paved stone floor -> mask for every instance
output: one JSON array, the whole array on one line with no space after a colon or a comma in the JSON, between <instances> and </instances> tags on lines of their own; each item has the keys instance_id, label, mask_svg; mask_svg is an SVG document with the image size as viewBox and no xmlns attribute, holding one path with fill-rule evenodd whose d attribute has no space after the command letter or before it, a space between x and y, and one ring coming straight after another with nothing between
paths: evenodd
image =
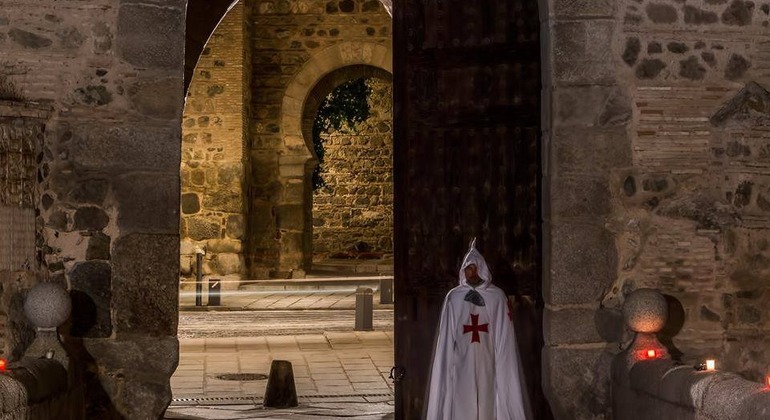
<instances>
[{"instance_id":1,"label":"paved stone floor","mask_svg":"<svg viewBox=\"0 0 770 420\"><path fill-rule=\"evenodd\" d=\"M180 363L171 380L174 401L166 414L166 419L234 419L291 418L346 417L366 419L392 419L393 407L393 386L388 377L393 361L393 331L352 332L254 337L180 339ZM272 360L287 360L292 363L297 391L300 398L300 407L287 410L265 410L261 405L267 380L236 381L220 379L218 375L238 373L268 374Z\"/></svg>"},{"instance_id":2,"label":"paved stone floor","mask_svg":"<svg viewBox=\"0 0 770 420\"><path fill-rule=\"evenodd\" d=\"M180 292L180 364L171 379L173 399L165 418L170 420L229 419L309 419L327 418L393 419L393 384L388 378L393 361L393 305L380 305L378 289L374 287L374 331L352 331L355 324L356 285L347 280L338 284L325 285L321 288L261 286L234 291L223 291L221 307L194 307L194 294L187 290ZM286 360L291 361L300 405L296 408L279 410L262 408L262 401L267 379L228 380L217 377L224 374L268 374L272 360ZM203 303L208 302L204 292Z\"/></svg>"}]
</instances>

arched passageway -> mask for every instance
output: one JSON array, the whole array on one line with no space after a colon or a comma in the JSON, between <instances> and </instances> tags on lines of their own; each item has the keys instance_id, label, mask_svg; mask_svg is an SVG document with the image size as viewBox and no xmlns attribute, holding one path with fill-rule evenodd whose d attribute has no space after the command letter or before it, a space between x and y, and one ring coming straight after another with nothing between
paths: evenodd
<instances>
[{"instance_id":1,"label":"arched passageway","mask_svg":"<svg viewBox=\"0 0 770 420\"><path fill-rule=\"evenodd\" d=\"M308 208L306 234L312 236L309 253L314 263L362 258L376 261L383 267L392 255L393 230L392 133L392 76L380 68L362 65L355 65L342 68L329 74L316 84L305 105L303 115L303 134L314 155L307 168L313 183L311 196L305 201ZM374 265L370 274L379 272ZM350 109L353 104L359 109Z\"/></svg>"}]
</instances>

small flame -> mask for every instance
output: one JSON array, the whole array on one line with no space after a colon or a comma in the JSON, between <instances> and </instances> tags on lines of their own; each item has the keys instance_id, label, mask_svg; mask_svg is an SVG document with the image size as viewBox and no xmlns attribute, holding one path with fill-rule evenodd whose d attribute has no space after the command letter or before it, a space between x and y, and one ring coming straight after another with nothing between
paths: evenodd
<instances>
[{"instance_id":1,"label":"small flame","mask_svg":"<svg viewBox=\"0 0 770 420\"><path fill-rule=\"evenodd\" d=\"M770 388L770 375L767 375L766 378L766 383L769 390Z\"/></svg>"},{"instance_id":2,"label":"small flame","mask_svg":"<svg viewBox=\"0 0 770 420\"><path fill-rule=\"evenodd\" d=\"M711 371L715 370L715 360L711 359L707 359L706 362L706 369L707 371Z\"/></svg>"},{"instance_id":3,"label":"small flame","mask_svg":"<svg viewBox=\"0 0 770 420\"><path fill-rule=\"evenodd\" d=\"M656 351L653 349L648 349L646 353L647 358L655 358L656 356Z\"/></svg>"},{"instance_id":4,"label":"small flame","mask_svg":"<svg viewBox=\"0 0 770 420\"><path fill-rule=\"evenodd\" d=\"M3 372L7 370L7 361L4 359L0 358L0 372Z\"/></svg>"}]
</instances>

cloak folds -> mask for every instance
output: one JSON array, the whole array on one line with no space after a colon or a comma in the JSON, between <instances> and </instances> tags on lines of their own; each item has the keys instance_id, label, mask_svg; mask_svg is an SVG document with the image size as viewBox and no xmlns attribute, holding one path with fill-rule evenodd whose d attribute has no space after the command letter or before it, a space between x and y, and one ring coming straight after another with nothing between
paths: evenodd
<instances>
[{"instance_id":1,"label":"cloak folds","mask_svg":"<svg viewBox=\"0 0 770 420\"><path fill-rule=\"evenodd\" d=\"M483 257L472 244L459 271L460 285L450 290L445 299L442 310L430 378L426 420L527 420L531 418L514 331L510 307L503 291L491 283L491 275ZM467 284L464 269L474 263L483 282L474 288Z\"/></svg>"}]
</instances>

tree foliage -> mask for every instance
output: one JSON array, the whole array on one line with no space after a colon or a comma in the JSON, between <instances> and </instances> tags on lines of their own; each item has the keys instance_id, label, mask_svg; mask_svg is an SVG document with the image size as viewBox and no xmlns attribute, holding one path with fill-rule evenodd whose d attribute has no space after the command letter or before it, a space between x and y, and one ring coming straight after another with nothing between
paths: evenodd
<instances>
[{"instance_id":1,"label":"tree foliage","mask_svg":"<svg viewBox=\"0 0 770 420\"><path fill-rule=\"evenodd\" d=\"M350 132L354 129L355 125L364 121L370 116L370 110L368 99L372 91L364 77L344 83L338 87L324 99L319 108L313 127L313 144L319 163L314 170L312 182L314 191L326 185L322 175L325 150L322 134L337 131Z\"/></svg>"}]
</instances>

